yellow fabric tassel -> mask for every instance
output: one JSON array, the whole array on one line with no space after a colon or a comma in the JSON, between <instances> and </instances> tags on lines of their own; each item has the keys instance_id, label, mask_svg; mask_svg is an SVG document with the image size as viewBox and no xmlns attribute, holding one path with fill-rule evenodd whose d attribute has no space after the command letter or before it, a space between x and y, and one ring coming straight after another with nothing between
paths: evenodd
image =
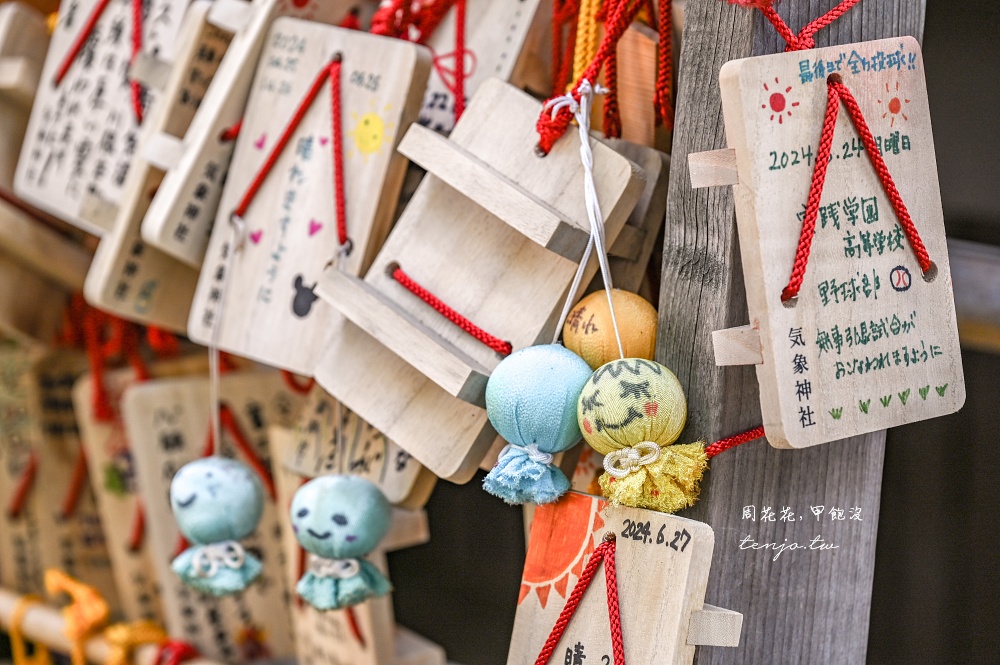
<instances>
[{"instance_id":1,"label":"yellow fabric tassel","mask_svg":"<svg viewBox=\"0 0 1000 665\"><path fill-rule=\"evenodd\" d=\"M80 582L60 571L48 568L45 572L45 584L47 592L51 597L65 592L71 599L71 604L63 608L62 612L65 624L64 633L72 645L70 656L73 665L86 665L85 641L107 623L109 611L107 603L96 589Z\"/></svg>"},{"instance_id":2,"label":"yellow fabric tassel","mask_svg":"<svg viewBox=\"0 0 1000 665\"><path fill-rule=\"evenodd\" d=\"M157 623L150 621L135 621L130 623L118 623L107 628L103 635L108 644L110 649L104 665L132 665L136 648L144 644L158 644L168 640L168 635Z\"/></svg>"},{"instance_id":3,"label":"yellow fabric tassel","mask_svg":"<svg viewBox=\"0 0 1000 665\"><path fill-rule=\"evenodd\" d=\"M9 634L11 644L13 665L52 665L51 655L47 647L41 643L35 643L33 654L29 656L22 630L24 616L30 606L42 603L41 598L34 595L26 595L19 599L16 604L11 616Z\"/></svg>"},{"instance_id":4,"label":"yellow fabric tassel","mask_svg":"<svg viewBox=\"0 0 1000 665\"><path fill-rule=\"evenodd\" d=\"M705 441L696 443L661 446L658 459L631 472L622 478L616 478L606 472L600 476L599 483L603 493L612 505L622 505L650 509L671 514L694 504L700 492L699 483L708 466L708 458L705 452Z\"/></svg>"},{"instance_id":5,"label":"yellow fabric tassel","mask_svg":"<svg viewBox=\"0 0 1000 665\"><path fill-rule=\"evenodd\" d=\"M596 18L601 6L601 0L581 0L577 23L576 39L574 53L572 78L568 85L571 86L582 77L585 70L596 55L599 45L600 29ZM597 84L594 80L590 84Z\"/></svg>"}]
</instances>

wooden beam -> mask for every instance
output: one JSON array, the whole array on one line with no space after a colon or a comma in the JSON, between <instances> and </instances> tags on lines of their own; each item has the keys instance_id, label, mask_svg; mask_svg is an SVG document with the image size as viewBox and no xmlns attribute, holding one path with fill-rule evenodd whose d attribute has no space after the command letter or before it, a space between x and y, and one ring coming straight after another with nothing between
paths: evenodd
<instances>
[{"instance_id":1,"label":"wooden beam","mask_svg":"<svg viewBox=\"0 0 1000 665\"><path fill-rule=\"evenodd\" d=\"M950 239L948 245L960 338L963 347L1000 354L1000 265L1000 247L974 242Z\"/></svg>"},{"instance_id":2,"label":"wooden beam","mask_svg":"<svg viewBox=\"0 0 1000 665\"><path fill-rule=\"evenodd\" d=\"M699 647L695 658L698 665L732 663L769 665L778 662L855 663L865 662L884 447L884 431L802 451L780 451L759 440L713 458L698 505L681 515L709 523L717 533L706 601L744 614L743 643L737 648ZM689 419L682 441L715 440L761 424L758 388L753 367L716 367L711 332L749 323L731 188L692 189L688 154L727 148L721 108L719 69L727 60L779 52L786 46L758 12L714 0L688 1L680 68L672 168L668 193L657 358L677 374L688 395ZM922 35L924 8L923 0L884 0L860 4L816 35L816 45L843 44L897 35ZM835 1L782 3L777 9L796 30L835 5ZM786 552L775 562L773 550L753 549L752 544L810 543L818 535L838 548L832 551ZM763 506L779 515L785 506L795 514L794 521L759 521ZM831 521L826 510L859 508L860 520ZM743 506L754 506L756 520L743 519ZM825 506L820 521L811 513L811 506Z\"/></svg>"}]
</instances>

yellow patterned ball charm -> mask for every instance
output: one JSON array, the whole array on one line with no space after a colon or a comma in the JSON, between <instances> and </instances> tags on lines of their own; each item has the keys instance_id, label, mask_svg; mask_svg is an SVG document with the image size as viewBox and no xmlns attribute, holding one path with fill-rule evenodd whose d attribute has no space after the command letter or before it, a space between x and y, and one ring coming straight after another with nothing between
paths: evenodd
<instances>
[{"instance_id":1,"label":"yellow patterned ball charm","mask_svg":"<svg viewBox=\"0 0 1000 665\"><path fill-rule=\"evenodd\" d=\"M578 404L578 417L580 428L587 443L605 457L605 472L599 481L603 493L612 503L669 512L675 512L694 503L698 496L700 480L707 466L704 442L674 445L685 425L687 413L686 400L679 381L669 369L653 361L637 358L613 360L596 370L583 389Z\"/></svg>"},{"instance_id":2,"label":"yellow patterned ball charm","mask_svg":"<svg viewBox=\"0 0 1000 665\"><path fill-rule=\"evenodd\" d=\"M565 347L579 355L595 370L611 360L620 357L606 292L602 290L590 294L582 299L571 311L563 328L563 338ZM652 360L654 353L657 330L657 314L655 308L642 297L627 291L612 289L612 301L625 357Z\"/></svg>"}]
</instances>

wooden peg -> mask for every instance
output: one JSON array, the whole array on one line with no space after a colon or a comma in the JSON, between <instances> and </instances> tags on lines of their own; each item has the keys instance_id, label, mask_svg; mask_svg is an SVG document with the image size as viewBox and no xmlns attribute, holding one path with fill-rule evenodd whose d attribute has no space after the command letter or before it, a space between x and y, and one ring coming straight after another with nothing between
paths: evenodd
<instances>
[{"instance_id":1,"label":"wooden peg","mask_svg":"<svg viewBox=\"0 0 1000 665\"><path fill-rule=\"evenodd\" d=\"M243 0L215 0L208 15L208 22L212 25L229 33L237 33L247 26L255 13L251 3Z\"/></svg>"},{"instance_id":2,"label":"wooden peg","mask_svg":"<svg viewBox=\"0 0 1000 665\"><path fill-rule=\"evenodd\" d=\"M167 87L173 64L145 51L140 51L132 61L129 71L130 79L138 81L148 87L158 90L163 90Z\"/></svg>"},{"instance_id":3,"label":"wooden peg","mask_svg":"<svg viewBox=\"0 0 1000 665\"><path fill-rule=\"evenodd\" d=\"M184 144L182 140L165 132L159 132L149 136L141 148L143 157L148 163L162 171L166 171L175 167L183 156Z\"/></svg>"},{"instance_id":4,"label":"wooden peg","mask_svg":"<svg viewBox=\"0 0 1000 665\"><path fill-rule=\"evenodd\" d=\"M423 324L404 309L363 281L333 268L325 271L318 287L318 293L354 323L374 337L416 369L422 372L450 394L470 403L484 405L485 388L491 371Z\"/></svg>"},{"instance_id":5,"label":"wooden peg","mask_svg":"<svg viewBox=\"0 0 1000 665\"><path fill-rule=\"evenodd\" d=\"M526 236L540 245L571 260L578 260L585 248L589 237L589 230L576 225L557 210L526 190L473 154L439 134L420 125L413 124L399 145L399 152Z\"/></svg>"},{"instance_id":6,"label":"wooden peg","mask_svg":"<svg viewBox=\"0 0 1000 665\"><path fill-rule=\"evenodd\" d=\"M739 647L743 619L743 615L738 612L705 604L701 610L693 611L688 626L687 645L704 646Z\"/></svg>"},{"instance_id":7,"label":"wooden peg","mask_svg":"<svg viewBox=\"0 0 1000 665\"><path fill-rule=\"evenodd\" d=\"M714 331L712 335L716 366L751 365L758 365L763 363L763 358L759 330L749 325Z\"/></svg>"},{"instance_id":8,"label":"wooden peg","mask_svg":"<svg viewBox=\"0 0 1000 665\"><path fill-rule=\"evenodd\" d=\"M88 225L94 229L100 229L106 232L111 230L118 212L118 207L116 204L109 202L94 194L87 193L81 202L78 214L80 219L85 221Z\"/></svg>"},{"instance_id":9,"label":"wooden peg","mask_svg":"<svg viewBox=\"0 0 1000 665\"><path fill-rule=\"evenodd\" d=\"M40 71L37 64L27 57L5 57L0 59L0 94L14 101L24 107L30 107L36 91L40 75Z\"/></svg>"},{"instance_id":10,"label":"wooden peg","mask_svg":"<svg viewBox=\"0 0 1000 665\"><path fill-rule=\"evenodd\" d=\"M734 149L728 148L724 149L688 154L688 162L692 188L699 188L730 185L735 185L739 183L736 161L736 153Z\"/></svg>"}]
</instances>

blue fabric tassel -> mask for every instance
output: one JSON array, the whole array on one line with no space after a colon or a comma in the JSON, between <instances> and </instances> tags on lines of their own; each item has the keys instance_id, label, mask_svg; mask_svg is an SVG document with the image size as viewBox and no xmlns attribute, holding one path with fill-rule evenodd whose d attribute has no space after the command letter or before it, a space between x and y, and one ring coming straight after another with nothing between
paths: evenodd
<instances>
[{"instance_id":1,"label":"blue fabric tassel","mask_svg":"<svg viewBox=\"0 0 1000 665\"><path fill-rule=\"evenodd\" d=\"M392 590L392 585L374 565L364 560L359 560L361 572L346 579L331 577L319 577L309 570L297 583L296 590L303 599L318 610L338 609L355 605L374 597L385 595Z\"/></svg>"},{"instance_id":2,"label":"blue fabric tassel","mask_svg":"<svg viewBox=\"0 0 1000 665\"><path fill-rule=\"evenodd\" d=\"M501 454L497 463L484 479L483 486L486 491L502 499L509 504L516 505L527 503L541 504L554 502L571 488L570 482L564 473L553 464L545 464L531 459L529 453L524 447L508 446Z\"/></svg>"},{"instance_id":3,"label":"blue fabric tassel","mask_svg":"<svg viewBox=\"0 0 1000 665\"><path fill-rule=\"evenodd\" d=\"M212 576L200 576L192 562L201 546L194 546L187 549L174 559L171 565L175 572L185 584L201 592L220 597L243 591L262 573L262 565L260 561L249 553L245 553L242 567L235 569L222 564Z\"/></svg>"}]
</instances>

